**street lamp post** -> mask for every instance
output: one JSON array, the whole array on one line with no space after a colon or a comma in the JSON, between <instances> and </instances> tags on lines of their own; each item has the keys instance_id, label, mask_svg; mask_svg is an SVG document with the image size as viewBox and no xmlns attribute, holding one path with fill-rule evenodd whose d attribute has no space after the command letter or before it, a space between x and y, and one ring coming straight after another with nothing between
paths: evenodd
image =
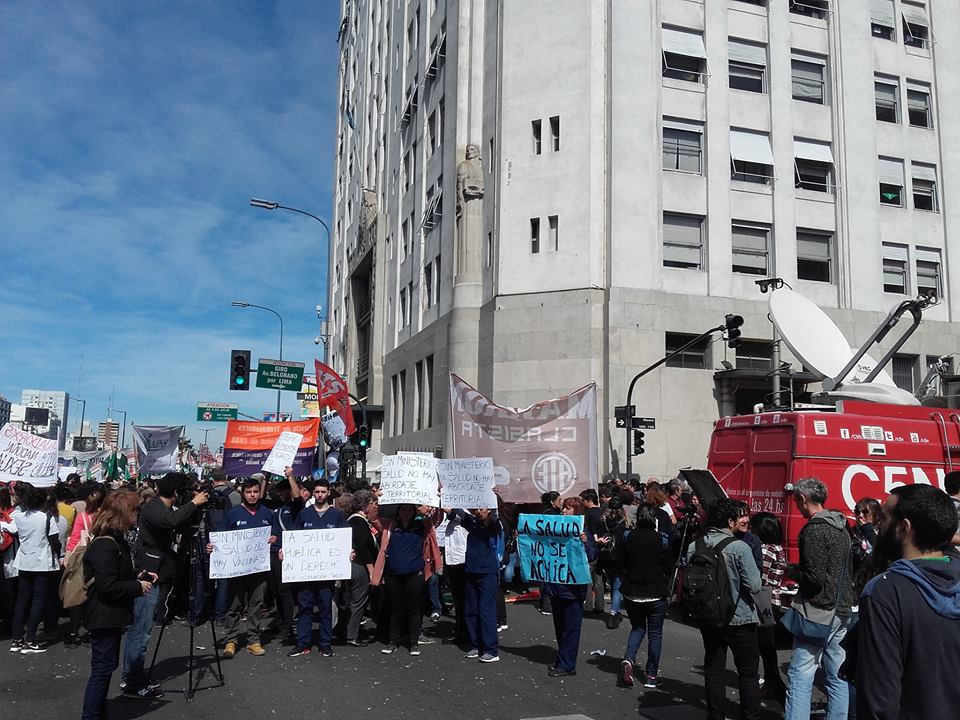
<instances>
[{"instance_id":1,"label":"street lamp post","mask_svg":"<svg viewBox=\"0 0 960 720\"><path fill-rule=\"evenodd\" d=\"M322 225L326 233L327 243L327 257L329 266L329 256L331 240L331 233L328 224L318 216L306 211L293 207L282 205L276 202L257 198L251 198L250 203L251 206L267 210L275 210L280 209L300 214L309 217L313 219ZM324 360L326 363L328 350L326 341L324 344Z\"/></svg>"},{"instance_id":2,"label":"street lamp post","mask_svg":"<svg viewBox=\"0 0 960 720\"><path fill-rule=\"evenodd\" d=\"M233 307L247 308L250 307L264 310L274 314L278 319L280 323L279 361L283 361L283 320L279 313L272 309L264 306L237 301L231 303ZM281 405L281 390L277 390L277 406L276 423L281 421L280 411Z\"/></svg>"},{"instance_id":3,"label":"street lamp post","mask_svg":"<svg viewBox=\"0 0 960 720\"><path fill-rule=\"evenodd\" d=\"M125 443L125 434L127 418L127 412L113 408L114 411L119 412L123 414L123 424L121 432L122 436L118 450L122 450Z\"/></svg>"}]
</instances>

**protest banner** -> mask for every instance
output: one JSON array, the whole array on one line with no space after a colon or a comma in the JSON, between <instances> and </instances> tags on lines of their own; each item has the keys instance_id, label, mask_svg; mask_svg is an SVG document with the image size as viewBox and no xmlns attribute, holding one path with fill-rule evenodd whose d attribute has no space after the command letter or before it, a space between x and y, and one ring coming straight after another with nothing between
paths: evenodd
<instances>
[{"instance_id":1,"label":"protest banner","mask_svg":"<svg viewBox=\"0 0 960 720\"><path fill-rule=\"evenodd\" d=\"M17 481L27 482L36 487L50 487L56 485L58 468L58 444L56 439L39 437L7 423L0 430L0 481L6 482Z\"/></svg>"},{"instance_id":2,"label":"protest banner","mask_svg":"<svg viewBox=\"0 0 960 720\"><path fill-rule=\"evenodd\" d=\"M454 509L497 508L497 499L494 491L494 466L492 458L465 458L441 459L436 462L441 488L441 507Z\"/></svg>"},{"instance_id":3,"label":"protest banner","mask_svg":"<svg viewBox=\"0 0 960 720\"><path fill-rule=\"evenodd\" d=\"M432 455L424 453L399 453L392 456L384 456L381 471L381 496L379 500L380 505L407 503L428 505L436 508L441 504L437 483L437 459Z\"/></svg>"},{"instance_id":4,"label":"protest banner","mask_svg":"<svg viewBox=\"0 0 960 720\"><path fill-rule=\"evenodd\" d=\"M345 528L283 531L283 544L282 583L331 581L351 578L352 528Z\"/></svg>"},{"instance_id":5,"label":"protest banner","mask_svg":"<svg viewBox=\"0 0 960 720\"><path fill-rule=\"evenodd\" d=\"M279 435L264 464L262 469L266 472L283 476L285 467L292 465L296 457L297 451L303 439L303 434L286 431Z\"/></svg>"},{"instance_id":6,"label":"protest banner","mask_svg":"<svg viewBox=\"0 0 960 720\"><path fill-rule=\"evenodd\" d=\"M236 477L248 477L254 473L261 471L270 453L282 433L289 432L303 435L291 465L296 475L307 476L312 473L319 429L319 419L304 420L276 423L231 420L227 422L227 431L224 443L223 468L228 475Z\"/></svg>"},{"instance_id":7,"label":"protest banner","mask_svg":"<svg viewBox=\"0 0 960 720\"><path fill-rule=\"evenodd\" d=\"M585 548L580 536L583 531L583 516L521 514L517 528L519 557L523 580L561 584L587 584L592 581Z\"/></svg>"},{"instance_id":8,"label":"protest banner","mask_svg":"<svg viewBox=\"0 0 960 720\"><path fill-rule=\"evenodd\" d=\"M537 503L544 492L555 491L566 497L596 486L598 472L597 389L594 382L566 396L538 403L525 408L513 408L497 405L456 375L450 373L450 422L453 456L458 457L493 457L500 496L509 503Z\"/></svg>"},{"instance_id":9,"label":"protest banner","mask_svg":"<svg viewBox=\"0 0 960 720\"><path fill-rule=\"evenodd\" d=\"M223 579L270 571L270 564L268 540L272 531L270 527L257 527L253 528L209 533L209 542L214 548L210 556L209 575L210 579Z\"/></svg>"},{"instance_id":10,"label":"protest banner","mask_svg":"<svg viewBox=\"0 0 960 720\"><path fill-rule=\"evenodd\" d=\"M133 439L140 474L144 475L165 473L175 471L179 454L179 439L183 432L184 426L139 426L133 425Z\"/></svg>"}]
</instances>

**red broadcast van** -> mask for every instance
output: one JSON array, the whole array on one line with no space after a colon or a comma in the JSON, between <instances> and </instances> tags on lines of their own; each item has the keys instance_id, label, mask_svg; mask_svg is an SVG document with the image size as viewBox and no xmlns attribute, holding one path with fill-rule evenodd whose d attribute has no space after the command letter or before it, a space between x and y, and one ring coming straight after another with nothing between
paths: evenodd
<instances>
[{"instance_id":1,"label":"red broadcast van","mask_svg":"<svg viewBox=\"0 0 960 720\"><path fill-rule=\"evenodd\" d=\"M883 501L891 489L909 483L926 483L943 488L944 473L960 467L960 417L958 411L942 408L880 404L847 400L837 402L836 411L800 411L770 412L722 418L716 422L709 449L708 467L727 496L748 502L752 512L770 512L779 516L784 525L788 562L798 562L797 537L806 520L798 513L792 498L792 485L804 477L817 477L828 486L827 507L851 515L857 500L868 496Z\"/></svg>"}]
</instances>

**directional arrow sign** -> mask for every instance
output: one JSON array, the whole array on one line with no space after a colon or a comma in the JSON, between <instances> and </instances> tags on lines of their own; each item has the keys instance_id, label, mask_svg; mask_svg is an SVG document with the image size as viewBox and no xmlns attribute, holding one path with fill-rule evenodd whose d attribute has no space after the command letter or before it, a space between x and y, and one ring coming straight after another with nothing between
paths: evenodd
<instances>
[{"instance_id":1,"label":"directional arrow sign","mask_svg":"<svg viewBox=\"0 0 960 720\"><path fill-rule=\"evenodd\" d=\"M624 417L617 417L615 420L615 426L618 428L625 428L626 426L626 418Z\"/></svg>"},{"instance_id":2,"label":"directional arrow sign","mask_svg":"<svg viewBox=\"0 0 960 720\"><path fill-rule=\"evenodd\" d=\"M299 391L302 386L304 367L304 363L260 358L258 364L256 386L260 388L269 388L281 390L292 390Z\"/></svg>"}]
</instances>

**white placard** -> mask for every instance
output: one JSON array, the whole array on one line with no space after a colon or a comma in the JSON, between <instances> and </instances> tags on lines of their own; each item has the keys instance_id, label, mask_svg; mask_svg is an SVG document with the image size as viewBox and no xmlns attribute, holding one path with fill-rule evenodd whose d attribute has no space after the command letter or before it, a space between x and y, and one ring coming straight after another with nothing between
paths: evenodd
<instances>
[{"instance_id":1,"label":"white placard","mask_svg":"<svg viewBox=\"0 0 960 720\"><path fill-rule=\"evenodd\" d=\"M282 583L328 581L346 579L351 577L352 528L345 528L296 530L283 532L283 544Z\"/></svg>"},{"instance_id":2,"label":"white placard","mask_svg":"<svg viewBox=\"0 0 960 720\"><path fill-rule=\"evenodd\" d=\"M417 453L399 453L392 456L384 456L381 471L381 495L379 499L380 505L407 503L439 507L440 501L437 482L437 460L433 455Z\"/></svg>"},{"instance_id":3,"label":"white placard","mask_svg":"<svg viewBox=\"0 0 960 720\"><path fill-rule=\"evenodd\" d=\"M263 471L282 476L286 467L293 465L296 455L304 436L303 434L287 431L283 431L278 437L263 466Z\"/></svg>"},{"instance_id":4,"label":"white placard","mask_svg":"<svg viewBox=\"0 0 960 720\"><path fill-rule=\"evenodd\" d=\"M58 448L56 439L43 438L22 430L7 422L0 431L0 480L5 482L18 481L27 482L36 487L49 487L56 485L58 466Z\"/></svg>"},{"instance_id":5,"label":"white placard","mask_svg":"<svg viewBox=\"0 0 960 720\"><path fill-rule=\"evenodd\" d=\"M493 459L489 457L483 458L465 458L441 459L436 462L441 486L441 506L445 508L460 509L489 508L497 509L497 498L493 491L495 479Z\"/></svg>"},{"instance_id":6,"label":"white placard","mask_svg":"<svg viewBox=\"0 0 960 720\"><path fill-rule=\"evenodd\" d=\"M209 579L223 579L270 571L270 564L268 540L273 530L269 527L257 527L257 528L234 530L209 533L209 541L213 548L210 558Z\"/></svg>"}]
</instances>

